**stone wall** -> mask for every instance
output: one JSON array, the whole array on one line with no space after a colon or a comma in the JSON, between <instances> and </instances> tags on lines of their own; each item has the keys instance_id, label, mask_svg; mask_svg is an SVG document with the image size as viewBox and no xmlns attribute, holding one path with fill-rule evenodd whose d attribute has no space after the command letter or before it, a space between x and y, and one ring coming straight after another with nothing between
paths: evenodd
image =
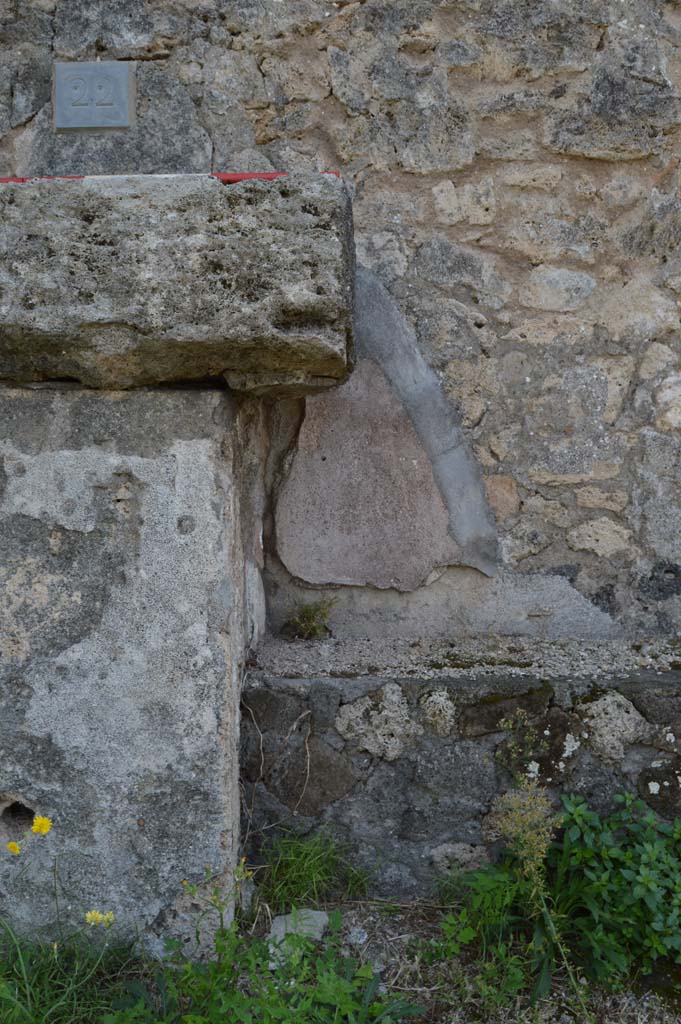
<instances>
[{"instance_id":1,"label":"stone wall","mask_svg":"<svg viewBox=\"0 0 681 1024\"><path fill-rule=\"evenodd\" d=\"M433 889L438 876L450 868L469 868L484 862L496 849L485 822L495 796L509 789L518 775L538 780L558 805L561 792L583 796L601 814L613 810L616 793L633 792L670 821L681 815L681 663L675 650L643 650L641 645L553 643L513 641L489 643L326 641L296 644L266 643L249 672L242 701L242 758L244 833L256 861L263 841L281 829L304 835L321 827L347 846L352 861L367 871L373 892L387 897L421 895Z\"/></svg>"},{"instance_id":2,"label":"stone wall","mask_svg":"<svg viewBox=\"0 0 681 1024\"><path fill-rule=\"evenodd\" d=\"M335 0L181 0L72 3L65 0L5 0L0 5L0 175L338 169L353 188L358 256L365 270L365 309L375 337L355 380L338 393L272 412L277 451L273 452L266 536L272 626L279 629L295 602L328 583L337 599L330 619L337 635L447 634L494 631L548 636L670 632L681 622L681 519L678 511L681 372L679 340L679 165L681 17L673 0ZM137 122L129 132L54 133L51 122L51 64L100 58L136 61ZM399 381L382 358L396 336L410 352L411 379ZM430 424L417 417L422 408L438 409Z\"/></svg>"},{"instance_id":3,"label":"stone wall","mask_svg":"<svg viewBox=\"0 0 681 1024\"><path fill-rule=\"evenodd\" d=\"M182 878L200 882L204 863L228 882L238 849L238 696L243 657L246 577L241 512L241 462L235 401L216 391L145 390L97 393L66 385L29 388L0 388L0 686L3 695L0 722L0 843L21 840L35 813L54 819L55 831L16 859L5 852L0 862L0 912L18 928L49 934L56 928L55 885L63 922L81 927L84 912L94 907L114 911L120 932L145 932L150 939L192 934L191 906L182 897ZM51 869L58 854L57 883Z\"/></svg>"},{"instance_id":4,"label":"stone wall","mask_svg":"<svg viewBox=\"0 0 681 1024\"><path fill-rule=\"evenodd\" d=\"M30 898L10 905L17 928L43 926L52 850L61 852L64 892L95 903L103 893L124 929L183 935L191 928L191 907L176 896L181 878L196 879L207 861L227 878L236 853L237 697L246 649L262 634L265 591L271 631L282 631L298 603L331 598L328 626L339 642L270 645L253 655L244 705L244 783L249 830L283 822L304 832L323 822L351 844L382 892L415 892L446 864L485 856L484 820L492 800L518 768L605 806L617 789L634 789L664 815L678 814L681 705L678 651L665 640L681 626L681 343L678 311L681 294L681 7L677 0L345 0L0 0L0 177L87 175L85 181L3 185L0 191L0 687L0 841L12 838L35 810L55 815L59 827L23 876L9 858L0 871L2 910L20 883ZM53 61L134 62L136 113L131 129L55 133L51 102ZM229 192L208 174L224 171L313 172ZM521 712L523 764L509 765L506 722ZM355 278L347 196L327 171L339 170L353 197L358 268ZM459 638L482 634L523 635L481 649ZM199 178L122 179L139 174Z\"/></svg>"},{"instance_id":5,"label":"stone wall","mask_svg":"<svg viewBox=\"0 0 681 1024\"><path fill-rule=\"evenodd\" d=\"M298 395L346 380L351 363L354 256L348 192L335 176L301 175L230 185L207 175L104 176L0 183L0 850L0 914L19 931L50 936L65 924L80 927L89 908L113 913L120 937L140 935L158 952L169 937L190 941L206 910L182 886L206 883L206 868L229 895L239 846L239 696L246 653L264 630L262 531L266 434L261 392ZM35 814L53 819L55 828L38 844L30 830Z\"/></svg>"}]
</instances>

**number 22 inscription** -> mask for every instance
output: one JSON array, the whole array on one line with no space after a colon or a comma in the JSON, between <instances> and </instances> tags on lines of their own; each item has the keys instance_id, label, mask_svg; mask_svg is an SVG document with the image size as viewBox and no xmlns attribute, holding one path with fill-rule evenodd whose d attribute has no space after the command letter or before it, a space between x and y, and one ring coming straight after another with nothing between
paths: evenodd
<instances>
[{"instance_id":1,"label":"number 22 inscription","mask_svg":"<svg viewBox=\"0 0 681 1024\"><path fill-rule=\"evenodd\" d=\"M67 80L71 96L70 107L83 107L92 106L101 107L114 105L114 84L112 78L105 74L100 74L89 81L79 76L70 76Z\"/></svg>"}]
</instances>

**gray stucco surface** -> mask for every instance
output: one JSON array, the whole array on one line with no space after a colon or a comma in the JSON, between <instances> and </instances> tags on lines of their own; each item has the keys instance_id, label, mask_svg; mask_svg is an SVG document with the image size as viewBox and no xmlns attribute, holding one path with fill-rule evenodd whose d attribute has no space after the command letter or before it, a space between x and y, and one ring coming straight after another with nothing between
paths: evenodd
<instances>
[{"instance_id":1,"label":"gray stucco surface","mask_svg":"<svg viewBox=\"0 0 681 1024\"><path fill-rule=\"evenodd\" d=\"M0 681L4 707L0 722L0 841L20 840L16 803L54 819L54 830L17 858L3 857L0 866L0 912L21 930L51 930L54 919L52 860L57 856L62 917L77 926L88 909L112 910L122 934L185 935L191 931L191 908L182 897L181 879L200 881L205 864L228 880L237 847L237 703L242 642L243 574L238 493L232 445L235 402L218 391L149 391L98 393L62 388L0 389Z\"/></svg>"},{"instance_id":2,"label":"gray stucco surface","mask_svg":"<svg viewBox=\"0 0 681 1024\"><path fill-rule=\"evenodd\" d=\"M356 328L358 353L372 359L381 366L396 394L402 401L431 461L434 475L449 512L450 532L462 550L458 562L477 568L487 575L494 575L498 560L496 527L485 497L480 471L471 452L454 406L447 399L435 374L421 354L414 331L385 287L371 270L358 265L356 279Z\"/></svg>"},{"instance_id":3,"label":"gray stucco surface","mask_svg":"<svg viewBox=\"0 0 681 1024\"><path fill-rule=\"evenodd\" d=\"M226 376L233 390L304 393L342 380L347 376L351 345L354 260L350 203L343 183L329 175L296 175L272 181L255 180L227 185L208 175L134 175L0 184L0 378L16 382L71 378L94 388L127 387Z\"/></svg>"},{"instance_id":4,"label":"gray stucco surface","mask_svg":"<svg viewBox=\"0 0 681 1024\"><path fill-rule=\"evenodd\" d=\"M472 569L459 566L446 567L429 585L408 593L355 586L316 588L313 593L285 575L272 557L268 562L269 583L268 610L272 627L277 632L288 619L297 604L325 598L335 599L328 618L332 635L341 639L370 637L374 638L465 637L488 634L549 638L572 637L609 639L623 634L620 625L604 611L590 602L563 576L501 572L491 579Z\"/></svg>"}]
</instances>

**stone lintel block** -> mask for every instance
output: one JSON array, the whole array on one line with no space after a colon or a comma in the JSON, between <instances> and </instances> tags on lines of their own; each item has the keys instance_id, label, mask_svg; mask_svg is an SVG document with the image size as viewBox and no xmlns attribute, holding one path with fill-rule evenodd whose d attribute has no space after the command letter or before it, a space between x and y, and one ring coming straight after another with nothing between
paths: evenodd
<instances>
[{"instance_id":1,"label":"stone lintel block","mask_svg":"<svg viewBox=\"0 0 681 1024\"><path fill-rule=\"evenodd\" d=\"M17 383L70 379L92 388L128 388L226 377L231 388L256 394L306 394L344 381L351 362L354 256L350 199L343 183L333 176L305 174L227 184L208 174L110 176L0 183L0 379Z\"/></svg>"},{"instance_id":2,"label":"stone lintel block","mask_svg":"<svg viewBox=\"0 0 681 1024\"><path fill-rule=\"evenodd\" d=\"M238 844L237 713L243 641L244 562L241 541L234 399L225 390L163 389L105 393L66 386L0 387L0 750L0 849L26 831L24 808L53 818L54 831L19 857L0 857L0 913L22 932L49 934L54 907L51 864L58 854L62 911L71 926L81 926L86 909L113 910L118 933L131 938L138 928L148 939L192 935L191 903L183 896L182 879L200 883L207 864L229 887Z\"/></svg>"}]
</instances>

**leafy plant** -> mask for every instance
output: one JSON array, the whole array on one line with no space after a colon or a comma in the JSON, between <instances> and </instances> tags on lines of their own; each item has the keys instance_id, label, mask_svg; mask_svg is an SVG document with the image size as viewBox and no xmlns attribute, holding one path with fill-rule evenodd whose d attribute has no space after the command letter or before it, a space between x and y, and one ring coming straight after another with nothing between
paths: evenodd
<instances>
[{"instance_id":1,"label":"leafy plant","mask_svg":"<svg viewBox=\"0 0 681 1024\"><path fill-rule=\"evenodd\" d=\"M180 942L170 943L165 960L151 963L140 949L115 950L87 940L85 927L50 944L25 941L0 919L0 1021L4 1024L223 1024L224 1020L252 1024L281 1024L288 1021L303 1024L395 1024L418 1012L401 998L381 995L380 980L373 969L341 955L340 914L331 914L331 935L323 946L297 935L287 935L277 950L266 939L246 938L229 920L235 895L250 873L242 860L235 871L233 887L225 891L208 867L200 885L182 882L186 892L199 907L196 926L196 951L204 952L202 931L208 924L214 945L212 958L192 959ZM272 879L280 894L301 895L303 877L316 898L341 881L347 886L358 886L360 876L329 837L321 835L304 840L282 838L277 844ZM114 922L114 913L93 909L85 913L86 928L107 931ZM32 838L28 834L20 841L7 844L8 856L21 857ZM53 824L48 818L35 817L31 833L47 835Z\"/></svg>"},{"instance_id":2,"label":"leafy plant","mask_svg":"<svg viewBox=\"0 0 681 1024\"><path fill-rule=\"evenodd\" d=\"M616 797L620 808L603 819L580 798L563 796L563 815L556 817L546 796L536 784L524 779L517 788L497 800L489 820L491 836L504 841L502 862L459 877L448 884L447 893L459 903L441 920L442 937L430 942L427 954L430 960L458 957L466 947L478 957L476 984L483 999L514 999L521 990L531 990L534 998L548 994L555 969L563 967L585 1020L592 1020L585 1006L582 977L616 990L637 975L651 973L658 960L681 965L681 820L671 824L660 819L646 804L630 795ZM496 996L487 983L496 977Z\"/></svg>"},{"instance_id":3,"label":"leafy plant","mask_svg":"<svg viewBox=\"0 0 681 1024\"><path fill-rule=\"evenodd\" d=\"M331 934L322 946L297 935L287 935L273 967L273 950L266 940L243 937L234 924L218 929L215 938L215 956L206 960L189 960L183 950L174 947L163 962L149 962L137 951L96 950L81 941L68 940L59 948L13 940L14 958L5 949L0 959L0 1019L3 1024L222 1024L226 1021L244 1024L364 1024L397 1024L422 1013L400 996L380 993L380 980L372 968L342 955L340 932L340 914L331 914Z\"/></svg>"},{"instance_id":4,"label":"leafy plant","mask_svg":"<svg viewBox=\"0 0 681 1024\"><path fill-rule=\"evenodd\" d=\"M602 820L581 798L563 798L565 813L561 838L550 849L547 864L551 899L567 941L587 976L605 984L621 983L631 973L649 974L658 960L681 961L681 820L671 824L662 820L643 802L630 795L618 797L619 809Z\"/></svg>"},{"instance_id":5,"label":"leafy plant","mask_svg":"<svg viewBox=\"0 0 681 1024\"><path fill-rule=\"evenodd\" d=\"M394 1024L417 1012L403 1000L378 995L379 980L371 968L359 966L354 960L343 957L340 948L340 915L335 915L329 940L320 949L312 940L289 934L282 944L282 953L276 957L276 970L272 969L272 950L267 942L255 939L245 943L234 925L220 932L216 940L217 958L204 963L184 963L176 983L177 993L190 1010L181 1016L164 1019L161 1024L217 1024L226 1020L271 1024L290 1021L302 1024L364 1024L369 1021ZM139 1024L156 1024L157 1018L152 1015L139 1017ZM105 1024L129 1024L115 1015L105 1019Z\"/></svg>"},{"instance_id":6,"label":"leafy plant","mask_svg":"<svg viewBox=\"0 0 681 1024\"><path fill-rule=\"evenodd\" d=\"M488 821L489 837L504 840L506 853L501 865L491 865L468 874L462 880L467 889L465 905L457 914L447 916L442 925L445 935L455 935L459 944L464 936L466 943L476 940L482 965L491 961L503 983L496 987L499 998L515 997L521 989L533 986L532 999L546 995L550 988L553 973L559 962L564 967L586 1021L592 1020L584 1004L580 983L562 938L549 897L546 874L548 856L554 834L560 822L543 790L533 781L521 778L517 788L496 799Z\"/></svg>"},{"instance_id":7,"label":"leafy plant","mask_svg":"<svg viewBox=\"0 0 681 1024\"><path fill-rule=\"evenodd\" d=\"M357 897L365 894L367 887L367 876L351 863L341 845L322 831L308 836L302 837L285 834L276 838L265 849L266 864L258 871L258 887L260 898L266 902L274 913L282 913L294 905L316 904L333 895L348 897Z\"/></svg>"},{"instance_id":8,"label":"leafy plant","mask_svg":"<svg viewBox=\"0 0 681 1024\"><path fill-rule=\"evenodd\" d=\"M332 635L328 622L330 613L336 602L336 598L325 598L313 602L299 603L294 610L293 615L283 624L282 633L292 639L302 639L306 640L323 638Z\"/></svg>"}]
</instances>

